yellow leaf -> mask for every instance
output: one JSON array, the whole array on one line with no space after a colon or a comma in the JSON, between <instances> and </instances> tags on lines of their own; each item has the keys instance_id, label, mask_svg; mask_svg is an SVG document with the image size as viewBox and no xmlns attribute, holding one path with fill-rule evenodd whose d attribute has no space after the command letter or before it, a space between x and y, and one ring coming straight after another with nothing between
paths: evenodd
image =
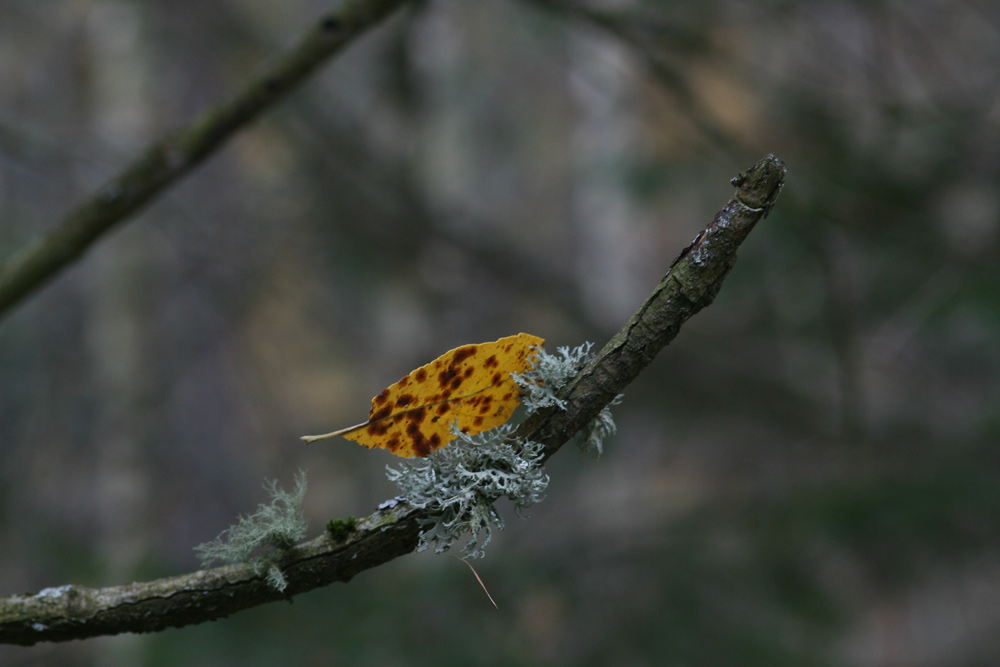
<instances>
[{"instance_id":1,"label":"yellow leaf","mask_svg":"<svg viewBox=\"0 0 1000 667\"><path fill-rule=\"evenodd\" d=\"M529 371L534 346L541 347L545 340L524 332L492 342L460 346L408 374L373 398L369 419L361 424L323 435L302 437L303 441L310 442L339 435L370 448L383 448L401 457L426 456L455 439L450 426L457 422L458 430L471 435L497 427L507 421L520 401L520 393L510 374Z\"/></svg>"}]
</instances>

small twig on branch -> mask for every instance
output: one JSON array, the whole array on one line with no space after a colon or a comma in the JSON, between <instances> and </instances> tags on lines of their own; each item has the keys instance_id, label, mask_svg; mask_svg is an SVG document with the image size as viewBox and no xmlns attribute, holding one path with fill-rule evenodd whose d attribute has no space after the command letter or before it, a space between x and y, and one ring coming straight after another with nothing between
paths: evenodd
<instances>
[{"instance_id":1,"label":"small twig on branch","mask_svg":"<svg viewBox=\"0 0 1000 667\"><path fill-rule=\"evenodd\" d=\"M325 534L292 549L281 564L288 588L280 594L249 566L229 566L143 583L97 589L69 585L0 599L0 643L29 645L45 641L60 641L127 632L150 632L212 620L264 603L293 596L338 581L348 581L354 575L412 551L417 545L421 513L393 500L371 516L357 522L357 528L342 541ZM686 320L713 301L735 260L737 250L753 228L772 208L784 182L785 166L779 159L769 155L732 181L738 191L714 219L678 257L644 304L607 344L561 392L567 408L540 411L519 427L516 435L545 444L550 456L619 394L675 335Z\"/></svg>"},{"instance_id":2,"label":"small twig on branch","mask_svg":"<svg viewBox=\"0 0 1000 667\"><path fill-rule=\"evenodd\" d=\"M154 146L72 211L54 228L30 241L0 265L0 317L69 264L76 260L96 241L143 207L168 186L199 164L236 133L300 84L332 55L338 52L367 30L380 22L408 0L348 0L335 10L325 15L302 38L299 43L229 100L209 110L188 126Z\"/></svg>"}]
</instances>

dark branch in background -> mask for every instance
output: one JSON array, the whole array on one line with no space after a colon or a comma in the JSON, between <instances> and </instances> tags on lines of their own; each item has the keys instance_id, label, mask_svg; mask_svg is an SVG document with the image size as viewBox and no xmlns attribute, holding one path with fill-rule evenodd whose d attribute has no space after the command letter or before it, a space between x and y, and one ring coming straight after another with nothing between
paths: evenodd
<instances>
[{"instance_id":1,"label":"dark branch in background","mask_svg":"<svg viewBox=\"0 0 1000 667\"><path fill-rule=\"evenodd\" d=\"M735 136L717 119L717 114L699 98L691 83L691 77L684 72L693 60L693 55L710 52L713 48L702 35L663 21L661 16L654 14L637 16L634 7L625 12L595 8L586 3L563 0L526 0L530 4L548 12L569 16L608 34L635 51L643 60L646 67L678 105L686 117L703 136L707 145L727 157L734 157L734 152L744 156L745 151L736 151L733 147L743 147L744 143ZM665 50L669 48L683 57L682 63L674 64L669 61Z\"/></svg>"},{"instance_id":2,"label":"dark branch in background","mask_svg":"<svg viewBox=\"0 0 1000 667\"><path fill-rule=\"evenodd\" d=\"M229 566L143 583L95 589L71 585L0 599L0 643L28 645L44 641L60 641L127 632L151 632L225 617L240 610L298 594L338 581L348 581L356 574L412 551L417 545L421 513L401 504L381 510L357 523L356 529L340 540L325 534L290 550L281 566L288 585L280 594L249 566ZM738 191L714 219L677 258L649 298L591 362L560 392L568 407L539 412L519 427L516 435L544 443L550 456L613 400L675 335L688 318L711 303L736 259L736 251L758 221L768 214L783 185L785 167L779 159L769 156L732 180Z\"/></svg>"},{"instance_id":3,"label":"dark branch in background","mask_svg":"<svg viewBox=\"0 0 1000 667\"><path fill-rule=\"evenodd\" d=\"M0 317L86 251L89 246L141 208L168 186L200 163L237 132L296 87L328 59L409 0L348 0L337 9L322 17L297 45L229 100L206 112L190 125L155 145L87 200L74 209L54 228L27 243L0 265Z\"/></svg>"}]
</instances>

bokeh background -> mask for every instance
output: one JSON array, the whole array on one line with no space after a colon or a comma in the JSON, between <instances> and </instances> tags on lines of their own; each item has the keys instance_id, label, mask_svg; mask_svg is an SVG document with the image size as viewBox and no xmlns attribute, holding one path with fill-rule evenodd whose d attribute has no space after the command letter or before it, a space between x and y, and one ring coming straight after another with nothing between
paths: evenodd
<instances>
[{"instance_id":1,"label":"bokeh background","mask_svg":"<svg viewBox=\"0 0 1000 667\"><path fill-rule=\"evenodd\" d=\"M305 448L296 437L359 422L374 394L406 372L456 345L530 331L556 346L605 341L644 299L674 258L730 196L728 179L769 152L786 160L790 174L777 208L753 233L715 304L697 316L633 385L616 411L619 432L598 461L567 447L551 460L549 495L526 522L512 517L476 567L501 607L494 610L464 565L432 553L412 554L339 585L200 626L161 633L0 650L3 665L946 665L1000 663L1000 142L1000 4L992 0L850 2L434 0L413 3L334 60L302 88L0 322L0 594L72 583L100 586L181 573L199 567L193 550L265 500L264 479L290 487L296 470L308 472L307 511L314 536L330 518L367 514L396 491L383 474L392 457L341 440ZM5 0L0 5L0 256L43 231L151 143L235 90L330 7L318 1Z\"/></svg>"}]
</instances>

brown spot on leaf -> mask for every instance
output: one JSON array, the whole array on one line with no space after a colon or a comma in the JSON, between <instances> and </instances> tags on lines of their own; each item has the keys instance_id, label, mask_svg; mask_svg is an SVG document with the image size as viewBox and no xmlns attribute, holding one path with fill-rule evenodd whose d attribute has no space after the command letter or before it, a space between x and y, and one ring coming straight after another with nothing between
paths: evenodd
<instances>
[{"instance_id":1,"label":"brown spot on leaf","mask_svg":"<svg viewBox=\"0 0 1000 667\"><path fill-rule=\"evenodd\" d=\"M477 345L468 345L456 348L450 362L454 365L458 365L468 358L475 355L478 347Z\"/></svg>"},{"instance_id":2,"label":"brown spot on leaf","mask_svg":"<svg viewBox=\"0 0 1000 667\"><path fill-rule=\"evenodd\" d=\"M372 423L366 429L372 436L381 436L386 434L393 422L387 419L388 420L383 420Z\"/></svg>"},{"instance_id":3,"label":"brown spot on leaf","mask_svg":"<svg viewBox=\"0 0 1000 667\"><path fill-rule=\"evenodd\" d=\"M445 387L451 384L453 380L457 378L458 372L455 367L450 367L440 372L438 378L440 386Z\"/></svg>"}]
</instances>

